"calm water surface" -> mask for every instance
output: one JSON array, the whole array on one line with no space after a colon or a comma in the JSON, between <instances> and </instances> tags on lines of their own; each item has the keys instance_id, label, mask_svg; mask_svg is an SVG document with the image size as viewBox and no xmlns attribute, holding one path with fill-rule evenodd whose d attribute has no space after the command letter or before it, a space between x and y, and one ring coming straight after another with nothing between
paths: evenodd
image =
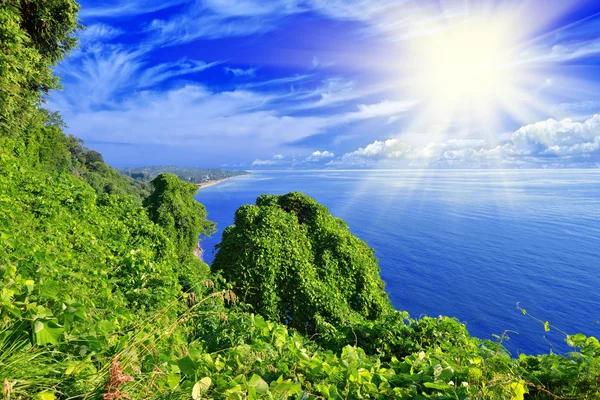
<instances>
[{"instance_id":1,"label":"calm water surface","mask_svg":"<svg viewBox=\"0 0 600 400\"><path fill-rule=\"evenodd\" d=\"M556 353L568 351L562 335L555 331L545 333L542 325L523 315L516 308L517 301L531 313L567 332L600 336L600 170L529 170L525 171L365 171L255 172L249 176L239 177L200 191L196 198L207 207L209 218L217 222L219 230L213 237L202 239L206 262L213 260L212 248L220 241L222 229L232 223L235 210L243 204L253 203L260 194L280 194L292 191L301 191L327 206L332 214L345 220L351 231L375 249L390 298L397 309L407 310L414 317L421 315L451 315L466 323L472 335L489 339L511 329L507 346L513 354L548 352L551 346Z\"/></svg>"}]
</instances>

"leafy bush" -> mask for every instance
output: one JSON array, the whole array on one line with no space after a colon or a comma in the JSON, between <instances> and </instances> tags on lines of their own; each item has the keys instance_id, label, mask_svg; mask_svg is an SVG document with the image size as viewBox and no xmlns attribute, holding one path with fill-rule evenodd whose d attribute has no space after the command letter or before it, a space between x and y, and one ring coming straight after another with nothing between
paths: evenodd
<instances>
[{"instance_id":1,"label":"leafy bush","mask_svg":"<svg viewBox=\"0 0 600 400\"><path fill-rule=\"evenodd\" d=\"M315 332L318 323L338 324L345 321L367 319L374 320L392 310L379 275L379 268L372 249L353 235L343 221L332 216L325 207L301 193L291 193L283 196L259 196L255 206L243 206L236 212L234 225L225 230L212 266L213 270L227 279L243 301L254 306L254 310L270 319L281 321L303 332Z\"/></svg>"}]
</instances>

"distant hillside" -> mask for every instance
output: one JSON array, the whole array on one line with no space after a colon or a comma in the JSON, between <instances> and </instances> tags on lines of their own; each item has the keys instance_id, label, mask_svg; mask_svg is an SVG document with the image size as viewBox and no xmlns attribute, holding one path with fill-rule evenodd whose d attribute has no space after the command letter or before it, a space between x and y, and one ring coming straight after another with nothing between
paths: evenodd
<instances>
[{"instance_id":1,"label":"distant hillside","mask_svg":"<svg viewBox=\"0 0 600 400\"><path fill-rule=\"evenodd\" d=\"M206 182L225 179L238 176L251 174L249 172L241 170L228 170L216 168L197 168L189 167L167 166L147 166L149 167L129 168L125 168L119 169L119 172L134 179L144 181L150 181L162 173L170 173L178 176L181 180L197 184L205 183Z\"/></svg>"}]
</instances>

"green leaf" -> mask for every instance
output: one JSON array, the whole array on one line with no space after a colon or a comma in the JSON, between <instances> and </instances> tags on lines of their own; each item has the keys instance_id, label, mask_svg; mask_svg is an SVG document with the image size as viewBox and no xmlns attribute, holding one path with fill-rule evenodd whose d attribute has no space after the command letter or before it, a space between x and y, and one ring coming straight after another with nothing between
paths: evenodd
<instances>
[{"instance_id":1,"label":"green leaf","mask_svg":"<svg viewBox=\"0 0 600 400\"><path fill-rule=\"evenodd\" d=\"M35 339L35 343L41 346L49 344L58 344L60 338L64 331L64 328L58 324L55 320L48 320L38 319L33 322L33 334Z\"/></svg>"},{"instance_id":2,"label":"green leaf","mask_svg":"<svg viewBox=\"0 0 600 400\"><path fill-rule=\"evenodd\" d=\"M524 394L527 393L523 380L518 382L512 382L510 385L510 390L511 396L510 400L524 400Z\"/></svg>"},{"instance_id":3,"label":"green leaf","mask_svg":"<svg viewBox=\"0 0 600 400\"><path fill-rule=\"evenodd\" d=\"M192 399L197 400L201 399L203 394L207 392L210 387L212 383L212 381L210 377L204 377L195 384L192 390Z\"/></svg>"},{"instance_id":4,"label":"green leaf","mask_svg":"<svg viewBox=\"0 0 600 400\"><path fill-rule=\"evenodd\" d=\"M435 382L426 382L425 381L424 386L431 389L441 390L445 390L447 389L451 387L446 383L444 382L433 383Z\"/></svg>"},{"instance_id":5,"label":"green leaf","mask_svg":"<svg viewBox=\"0 0 600 400\"><path fill-rule=\"evenodd\" d=\"M193 379L195 375L196 367L195 363L193 361L190 357L186 356L184 357L178 361L178 365L182 373L189 379Z\"/></svg>"},{"instance_id":6,"label":"green leaf","mask_svg":"<svg viewBox=\"0 0 600 400\"><path fill-rule=\"evenodd\" d=\"M25 284L23 288L23 292L27 294L31 294L33 290L35 284L33 280L29 279L25 281Z\"/></svg>"},{"instance_id":7,"label":"green leaf","mask_svg":"<svg viewBox=\"0 0 600 400\"><path fill-rule=\"evenodd\" d=\"M269 386L259 375L255 374L250 378L248 382L248 386L253 387L255 388L257 392L262 394L267 392L269 388Z\"/></svg>"},{"instance_id":8,"label":"green leaf","mask_svg":"<svg viewBox=\"0 0 600 400\"><path fill-rule=\"evenodd\" d=\"M40 296L48 298L55 298L61 290L59 282L52 280L50 280L43 283L40 288Z\"/></svg>"}]
</instances>

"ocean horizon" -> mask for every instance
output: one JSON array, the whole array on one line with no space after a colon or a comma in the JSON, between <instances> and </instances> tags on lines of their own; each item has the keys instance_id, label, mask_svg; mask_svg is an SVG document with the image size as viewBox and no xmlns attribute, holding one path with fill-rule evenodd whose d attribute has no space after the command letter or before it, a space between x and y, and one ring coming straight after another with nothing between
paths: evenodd
<instances>
[{"instance_id":1,"label":"ocean horizon","mask_svg":"<svg viewBox=\"0 0 600 400\"><path fill-rule=\"evenodd\" d=\"M351 231L375 250L390 299L396 309L408 311L412 317L445 315L454 317L466 324L472 336L493 340L505 334L503 344L513 354L564 353L570 351L561 332L598 336L600 332L600 294L596 289L600 283L597 247L600 242L600 170L594 169L548 170L348 170L252 171L252 175L237 177L199 191L195 198L206 206L210 219L216 222L218 230L211 238L201 238L205 261L210 264L224 228L232 224L235 212L242 204L252 204L260 194L279 194L300 190L328 207L332 214L346 221ZM543 324L523 314L517 307L517 303L531 314L552 325L549 333L544 330Z\"/></svg>"}]
</instances>

